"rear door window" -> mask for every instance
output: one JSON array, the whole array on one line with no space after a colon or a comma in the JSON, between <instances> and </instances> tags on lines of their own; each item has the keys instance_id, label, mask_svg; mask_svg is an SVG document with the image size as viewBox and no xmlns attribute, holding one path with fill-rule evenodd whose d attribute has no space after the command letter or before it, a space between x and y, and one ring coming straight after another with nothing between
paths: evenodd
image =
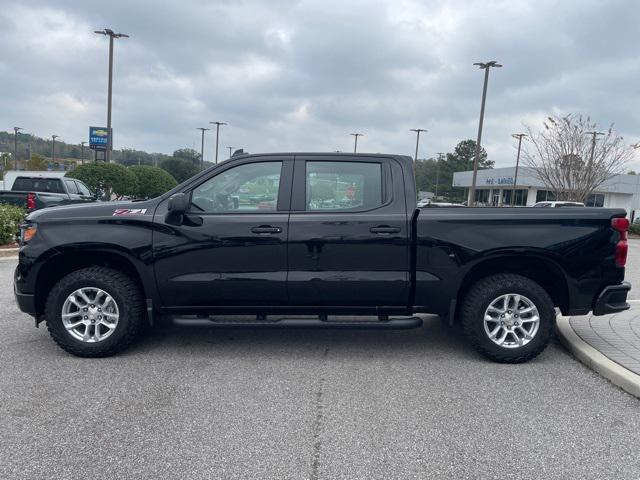
<instances>
[{"instance_id":1,"label":"rear door window","mask_svg":"<svg viewBox=\"0 0 640 480\"><path fill-rule=\"evenodd\" d=\"M375 209L384 204L382 176L382 164L377 162L342 162L320 161L306 161L306 211L361 211Z\"/></svg>"}]
</instances>

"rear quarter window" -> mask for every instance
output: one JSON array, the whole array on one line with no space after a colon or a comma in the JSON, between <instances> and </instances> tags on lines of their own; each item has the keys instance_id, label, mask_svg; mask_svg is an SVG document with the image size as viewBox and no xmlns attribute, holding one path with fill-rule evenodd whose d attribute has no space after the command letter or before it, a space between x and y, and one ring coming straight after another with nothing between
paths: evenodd
<instances>
[{"instance_id":1,"label":"rear quarter window","mask_svg":"<svg viewBox=\"0 0 640 480\"><path fill-rule=\"evenodd\" d=\"M60 179L50 178L31 178L17 177L12 187L12 190L17 191L30 191L39 192L60 193L64 193Z\"/></svg>"}]
</instances>

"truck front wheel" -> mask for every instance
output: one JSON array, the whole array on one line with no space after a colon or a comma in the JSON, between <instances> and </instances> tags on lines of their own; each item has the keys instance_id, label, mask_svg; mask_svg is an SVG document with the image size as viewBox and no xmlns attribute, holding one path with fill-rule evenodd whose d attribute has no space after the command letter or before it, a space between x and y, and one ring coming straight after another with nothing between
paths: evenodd
<instances>
[{"instance_id":1,"label":"truck front wheel","mask_svg":"<svg viewBox=\"0 0 640 480\"><path fill-rule=\"evenodd\" d=\"M471 287L464 299L461 309L462 324L465 335L476 349L484 356L494 361L504 363L520 363L525 362L537 356L546 348L552 336L555 322L555 311L552 299L544 289L531 279L513 274L499 274L482 279Z\"/></svg>"},{"instance_id":2,"label":"truck front wheel","mask_svg":"<svg viewBox=\"0 0 640 480\"><path fill-rule=\"evenodd\" d=\"M75 271L65 276L54 286L49 294L45 308L45 317L50 335L59 346L71 354L82 357L103 357L112 355L126 348L135 338L144 320L143 296L137 283L120 271L104 267L93 266Z\"/></svg>"}]
</instances>

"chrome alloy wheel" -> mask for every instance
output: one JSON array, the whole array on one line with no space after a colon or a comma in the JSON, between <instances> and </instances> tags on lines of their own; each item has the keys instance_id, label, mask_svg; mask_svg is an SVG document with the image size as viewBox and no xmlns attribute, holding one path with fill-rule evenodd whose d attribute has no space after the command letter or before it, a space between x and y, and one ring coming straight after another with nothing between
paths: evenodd
<instances>
[{"instance_id":1,"label":"chrome alloy wheel","mask_svg":"<svg viewBox=\"0 0 640 480\"><path fill-rule=\"evenodd\" d=\"M496 298L489 305L484 314L484 329L489 338L497 345L507 348L519 348L529 343L535 336L538 331L540 323L540 316L537 308L531 300L521 294L509 293Z\"/></svg>"},{"instance_id":2,"label":"chrome alloy wheel","mask_svg":"<svg viewBox=\"0 0 640 480\"><path fill-rule=\"evenodd\" d=\"M118 306L113 297L103 290L96 287L83 287L71 293L64 302L62 309L62 323L71 336L80 341L90 343L95 343L105 340L114 332L119 320L119 311Z\"/></svg>"}]
</instances>

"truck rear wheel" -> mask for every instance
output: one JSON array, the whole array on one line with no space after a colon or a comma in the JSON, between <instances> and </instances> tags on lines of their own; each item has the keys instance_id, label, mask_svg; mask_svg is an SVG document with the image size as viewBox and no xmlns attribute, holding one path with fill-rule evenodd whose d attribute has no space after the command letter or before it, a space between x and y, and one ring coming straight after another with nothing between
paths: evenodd
<instances>
[{"instance_id":1,"label":"truck rear wheel","mask_svg":"<svg viewBox=\"0 0 640 480\"><path fill-rule=\"evenodd\" d=\"M464 333L474 347L484 356L494 361L504 363L520 363L525 362L537 356L546 348L552 336L555 322L555 311L552 299L544 289L531 279L513 274L499 274L482 279L471 288L465 297L461 309L461 316Z\"/></svg>"},{"instance_id":2,"label":"truck rear wheel","mask_svg":"<svg viewBox=\"0 0 640 480\"><path fill-rule=\"evenodd\" d=\"M137 283L124 273L109 268L94 266L75 271L62 278L52 289L48 297L45 308L45 317L50 335L59 346L69 353L82 357L103 357L112 355L126 348L136 337L144 320L143 296Z\"/></svg>"}]
</instances>

